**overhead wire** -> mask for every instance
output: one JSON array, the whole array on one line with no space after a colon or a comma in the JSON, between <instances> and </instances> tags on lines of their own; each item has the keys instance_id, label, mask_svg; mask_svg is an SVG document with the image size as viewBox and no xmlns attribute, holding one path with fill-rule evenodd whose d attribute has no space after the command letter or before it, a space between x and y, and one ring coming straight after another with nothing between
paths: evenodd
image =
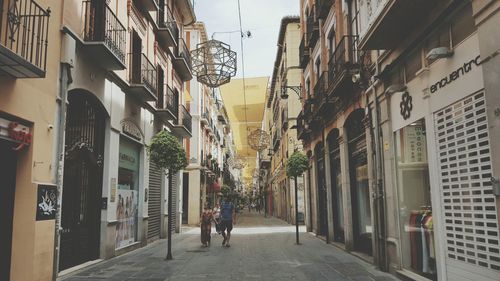
<instances>
[{"instance_id":1,"label":"overhead wire","mask_svg":"<svg viewBox=\"0 0 500 281\"><path fill-rule=\"evenodd\" d=\"M240 39L241 54L242 70L242 79L243 91L244 107L245 125L246 129L245 131L247 135L246 135L248 138L248 122L247 111L246 92L245 73L244 54L244 50L243 37L245 36L241 36ZM237 1L238 4L238 8L239 24L241 34L243 34L241 8L240 0ZM247 144L246 151L247 157L249 154L248 149L248 145Z\"/></svg>"}]
</instances>

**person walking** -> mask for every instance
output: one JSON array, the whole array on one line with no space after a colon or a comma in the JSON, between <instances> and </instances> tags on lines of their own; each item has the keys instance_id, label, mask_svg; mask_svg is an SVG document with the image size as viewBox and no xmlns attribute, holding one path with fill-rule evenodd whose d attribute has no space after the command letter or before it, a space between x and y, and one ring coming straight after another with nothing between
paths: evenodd
<instances>
[{"instance_id":1,"label":"person walking","mask_svg":"<svg viewBox=\"0 0 500 281\"><path fill-rule=\"evenodd\" d=\"M215 225L216 232L219 234L221 234L220 227L220 206L217 202L213 210L213 214Z\"/></svg>"},{"instance_id":2,"label":"person walking","mask_svg":"<svg viewBox=\"0 0 500 281\"><path fill-rule=\"evenodd\" d=\"M213 219L213 215L211 209L207 206L206 205L200 219L201 223L201 242L203 247L207 247L210 245L211 239L211 228Z\"/></svg>"},{"instance_id":3,"label":"person walking","mask_svg":"<svg viewBox=\"0 0 500 281\"><path fill-rule=\"evenodd\" d=\"M222 246L229 247L230 247L230 244L231 232L233 228L233 225L235 221L235 209L234 204L230 201L228 196L226 195L223 199L223 201L221 205L220 220L220 227L221 233L224 239L223 238Z\"/></svg>"}]
</instances>

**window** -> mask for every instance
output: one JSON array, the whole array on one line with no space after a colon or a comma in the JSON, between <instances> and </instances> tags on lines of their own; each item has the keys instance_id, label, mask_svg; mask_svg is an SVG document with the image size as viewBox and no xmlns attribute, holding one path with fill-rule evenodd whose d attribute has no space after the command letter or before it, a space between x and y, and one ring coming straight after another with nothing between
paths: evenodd
<instances>
[{"instance_id":1,"label":"window","mask_svg":"<svg viewBox=\"0 0 500 281\"><path fill-rule=\"evenodd\" d=\"M470 3L464 7L453 17L451 25L451 30L452 42L454 46L458 45L460 43L476 30L476 28L472 14L472 8Z\"/></svg>"},{"instance_id":2,"label":"window","mask_svg":"<svg viewBox=\"0 0 500 281\"><path fill-rule=\"evenodd\" d=\"M319 57L318 57L315 63L317 79L316 81L320 80L319 79L321 74L320 75L321 65L321 61Z\"/></svg>"},{"instance_id":3,"label":"window","mask_svg":"<svg viewBox=\"0 0 500 281\"><path fill-rule=\"evenodd\" d=\"M450 42L449 25L446 25L442 27L427 40L425 46L425 54L426 54L431 50L438 47L445 47L450 48L451 46ZM428 64L430 64L436 60L428 60Z\"/></svg>"},{"instance_id":4,"label":"window","mask_svg":"<svg viewBox=\"0 0 500 281\"><path fill-rule=\"evenodd\" d=\"M422 67L422 61L421 48L419 48L419 49L413 52L407 59L405 65L405 74L406 82L408 82L414 78L415 78L416 74Z\"/></svg>"},{"instance_id":5,"label":"window","mask_svg":"<svg viewBox=\"0 0 500 281\"><path fill-rule=\"evenodd\" d=\"M308 99L311 95L310 88L310 80L309 77L306 81L306 92Z\"/></svg>"},{"instance_id":6,"label":"window","mask_svg":"<svg viewBox=\"0 0 500 281\"><path fill-rule=\"evenodd\" d=\"M335 31L332 27L331 33L330 31L328 38L328 42L329 46L328 46L330 50L330 57L332 57L334 52L335 52Z\"/></svg>"}]
</instances>

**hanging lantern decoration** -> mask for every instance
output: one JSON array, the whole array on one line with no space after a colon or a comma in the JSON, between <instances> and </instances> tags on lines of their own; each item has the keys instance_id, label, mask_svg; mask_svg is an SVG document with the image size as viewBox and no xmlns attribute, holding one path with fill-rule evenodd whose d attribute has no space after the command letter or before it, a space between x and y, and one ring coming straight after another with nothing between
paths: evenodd
<instances>
[{"instance_id":1,"label":"hanging lantern decoration","mask_svg":"<svg viewBox=\"0 0 500 281\"><path fill-rule=\"evenodd\" d=\"M270 138L268 133L266 131L259 129L257 129L253 131L248 135L248 143L251 148L260 152L269 147L270 142Z\"/></svg>"},{"instance_id":2,"label":"hanging lantern decoration","mask_svg":"<svg viewBox=\"0 0 500 281\"><path fill-rule=\"evenodd\" d=\"M231 77L235 77L237 67L236 52L230 50L230 46L217 40L212 39L206 42L198 44L196 49L191 52L192 73L197 77L197 81L208 86L208 87L215 88L227 83L230 82Z\"/></svg>"}]
</instances>

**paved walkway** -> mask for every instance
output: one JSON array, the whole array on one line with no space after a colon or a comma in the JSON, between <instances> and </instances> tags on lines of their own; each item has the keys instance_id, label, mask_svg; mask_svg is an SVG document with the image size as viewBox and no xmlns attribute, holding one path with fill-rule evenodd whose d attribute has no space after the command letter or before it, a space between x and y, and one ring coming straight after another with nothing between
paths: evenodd
<instances>
[{"instance_id":1,"label":"paved walkway","mask_svg":"<svg viewBox=\"0 0 500 281\"><path fill-rule=\"evenodd\" d=\"M261 215L244 213L238 219L231 242L231 248L221 247L222 237L216 234L212 237L212 246L208 248L201 248L199 236L199 228L185 229L184 233L174 236L173 245L173 260L165 262L166 248L166 240L161 240L127 254L105 261L63 277L59 280L73 281L88 280L113 280L117 281L132 280L164 281L169 280L212 280L216 281L227 280L326 280L379 281L398 280L397 278L377 270L371 265L331 245L326 245L323 241L304 231L300 234L301 245L295 245L295 227L274 218L265 218Z\"/></svg>"}]
</instances>

